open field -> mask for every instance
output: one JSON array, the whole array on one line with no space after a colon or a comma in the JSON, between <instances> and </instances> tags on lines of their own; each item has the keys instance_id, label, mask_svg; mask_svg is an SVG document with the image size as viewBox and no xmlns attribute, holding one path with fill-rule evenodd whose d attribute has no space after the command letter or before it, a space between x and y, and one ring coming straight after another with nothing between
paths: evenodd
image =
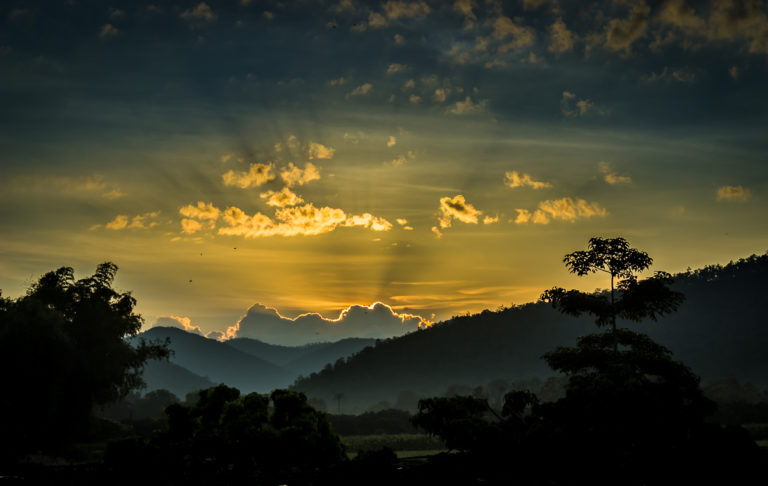
<instances>
[{"instance_id":1,"label":"open field","mask_svg":"<svg viewBox=\"0 0 768 486\"><path fill-rule=\"evenodd\" d=\"M397 452L399 457L401 453L406 452L417 451L422 452L427 451L435 453L445 451L444 444L438 439L425 434L381 434L379 435L367 435L343 436L342 440L347 446L349 452L354 452L378 450L387 447ZM415 455L429 455L425 453Z\"/></svg>"}]
</instances>

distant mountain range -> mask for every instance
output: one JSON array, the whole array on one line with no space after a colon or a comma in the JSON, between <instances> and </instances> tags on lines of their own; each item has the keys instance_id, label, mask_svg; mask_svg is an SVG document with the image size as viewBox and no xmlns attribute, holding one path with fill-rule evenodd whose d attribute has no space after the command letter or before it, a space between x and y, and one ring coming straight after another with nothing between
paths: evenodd
<instances>
[{"instance_id":1,"label":"distant mountain range","mask_svg":"<svg viewBox=\"0 0 768 486\"><path fill-rule=\"evenodd\" d=\"M131 339L135 342L141 339L160 341L170 338L170 347L174 352L169 362L151 361L146 365L143 376L148 385L146 391L165 388L182 398L188 393L220 383L225 383L246 393L254 391L265 393L277 388L288 388L300 375L307 375L335 362L339 359L353 354L368 346L375 344L375 340L351 338L332 343L318 343L294 347L274 345L247 338L239 338L223 342L211 339L173 327L154 327Z\"/></svg>"},{"instance_id":2,"label":"distant mountain range","mask_svg":"<svg viewBox=\"0 0 768 486\"><path fill-rule=\"evenodd\" d=\"M485 385L494 380L508 382L554 376L540 356L558 346L575 344L577 337L598 331L590 317L575 318L562 315L545 303L533 303L502 310L456 317L423 330L387 340L347 339L332 343L318 343L295 347L273 345L245 337L221 342L170 327L154 327L134 338L162 340L169 336L175 354L169 363L152 362L144 370L149 389L166 388L182 398L187 392L222 382L246 392L266 392L296 383L295 388L327 403L336 403L342 394L345 411L362 411L383 401L394 403L443 393L450 387L457 389ZM768 254L750 257L724 266L712 266L676 275L674 287L686 295L686 300L677 312L654 322L620 324L645 333L672 350L675 358L685 363L705 380L733 377L768 387L768 319L763 305L768 294Z\"/></svg>"},{"instance_id":3,"label":"distant mountain range","mask_svg":"<svg viewBox=\"0 0 768 486\"><path fill-rule=\"evenodd\" d=\"M483 386L494 380L511 381L552 376L553 372L540 357L557 346L573 346L578 336L598 331L589 316L575 318L561 314L545 303L532 303L494 312L487 310L473 316L460 316L399 338L381 341L374 347L366 348L345 362L298 381L295 388L331 404L342 393L348 410L360 411L383 400L396 404L399 396L428 396L440 394L453 385ZM768 385L768 321L765 304L768 293L768 254L754 256L723 266L716 265L676 275L674 289L685 293L686 299L677 312L659 320L640 323L623 322L619 325L649 334L654 340L672 349L675 358L685 363L705 380L733 377L763 386Z\"/></svg>"}]
</instances>

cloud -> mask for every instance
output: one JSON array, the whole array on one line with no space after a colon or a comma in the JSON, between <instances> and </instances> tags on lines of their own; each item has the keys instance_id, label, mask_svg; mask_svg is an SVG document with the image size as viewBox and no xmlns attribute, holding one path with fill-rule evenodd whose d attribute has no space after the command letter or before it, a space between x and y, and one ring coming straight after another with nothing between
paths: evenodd
<instances>
[{"instance_id":1,"label":"cloud","mask_svg":"<svg viewBox=\"0 0 768 486\"><path fill-rule=\"evenodd\" d=\"M199 200L196 205L190 205L184 206L179 209L179 213L187 218L191 218L199 220L203 220L214 221L218 219L220 212L218 208L214 207L212 203L205 203Z\"/></svg>"},{"instance_id":2,"label":"cloud","mask_svg":"<svg viewBox=\"0 0 768 486\"><path fill-rule=\"evenodd\" d=\"M390 148L396 145L397 142L396 137L392 136L389 136L387 141L386 144L387 147Z\"/></svg>"},{"instance_id":3,"label":"cloud","mask_svg":"<svg viewBox=\"0 0 768 486\"><path fill-rule=\"evenodd\" d=\"M405 91L411 89L413 89L416 85L415 81L413 79L409 79L403 86L402 89Z\"/></svg>"},{"instance_id":4,"label":"cloud","mask_svg":"<svg viewBox=\"0 0 768 486\"><path fill-rule=\"evenodd\" d=\"M617 174L613 171L608 163L603 161L599 163L599 168L603 175L604 181L609 184L613 185L631 183L631 177L627 176L621 176Z\"/></svg>"},{"instance_id":5,"label":"cloud","mask_svg":"<svg viewBox=\"0 0 768 486\"><path fill-rule=\"evenodd\" d=\"M99 37L103 39L114 37L118 35L120 31L115 27L111 24L107 23L102 26L99 31Z\"/></svg>"},{"instance_id":6,"label":"cloud","mask_svg":"<svg viewBox=\"0 0 768 486\"><path fill-rule=\"evenodd\" d=\"M460 115L473 113L480 112L485 110L487 104L487 100L483 100L479 102L475 103L471 100L470 96L467 96L464 101L458 101L446 112L453 114Z\"/></svg>"},{"instance_id":7,"label":"cloud","mask_svg":"<svg viewBox=\"0 0 768 486\"><path fill-rule=\"evenodd\" d=\"M526 209L515 209L517 215L513 222L516 224L523 224L527 223L531 220L532 216L531 212Z\"/></svg>"},{"instance_id":8,"label":"cloud","mask_svg":"<svg viewBox=\"0 0 768 486\"><path fill-rule=\"evenodd\" d=\"M222 175L222 180L225 186L235 186L243 189L251 187L257 187L262 185L275 179L273 172L273 164L252 163L248 172L229 170Z\"/></svg>"},{"instance_id":9,"label":"cloud","mask_svg":"<svg viewBox=\"0 0 768 486\"><path fill-rule=\"evenodd\" d=\"M455 219L463 223L478 224L478 218L483 212L478 210L473 206L466 202L463 195L457 195L452 198L448 197L441 198L439 207L440 215L438 220L440 228L444 229L452 226L452 220Z\"/></svg>"},{"instance_id":10,"label":"cloud","mask_svg":"<svg viewBox=\"0 0 768 486\"><path fill-rule=\"evenodd\" d=\"M112 220L105 224L105 228L112 230L137 229L148 229L157 226L158 222L154 221L160 214L159 210L134 216L132 218L127 215L118 215Z\"/></svg>"},{"instance_id":11,"label":"cloud","mask_svg":"<svg viewBox=\"0 0 768 486\"><path fill-rule=\"evenodd\" d=\"M276 211L274 220L266 215L258 212L251 216L236 207L229 207L223 212L222 219L226 225L218 228L218 234L254 238L277 236L307 236L318 235L330 232L339 227L350 227L359 226L376 231L388 231L393 226L386 219L374 216L369 213L365 213L361 215L347 215L342 209L326 207L317 208L312 203L300 206L280 208Z\"/></svg>"},{"instance_id":12,"label":"cloud","mask_svg":"<svg viewBox=\"0 0 768 486\"><path fill-rule=\"evenodd\" d=\"M403 218L397 218L396 221L398 224L402 226L407 225L408 222L407 219Z\"/></svg>"},{"instance_id":13,"label":"cloud","mask_svg":"<svg viewBox=\"0 0 768 486\"><path fill-rule=\"evenodd\" d=\"M443 235L443 234L436 225L431 228L431 230L435 235L438 239L442 237Z\"/></svg>"},{"instance_id":14,"label":"cloud","mask_svg":"<svg viewBox=\"0 0 768 486\"><path fill-rule=\"evenodd\" d=\"M320 175L316 166L308 161L303 170L291 163L286 167L281 170L280 175L281 178L288 187L292 187L296 185L303 185L312 181L320 179Z\"/></svg>"},{"instance_id":15,"label":"cloud","mask_svg":"<svg viewBox=\"0 0 768 486\"><path fill-rule=\"evenodd\" d=\"M722 186L717 189L717 201L744 202L748 201L751 196L751 190L740 185L738 186Z\"/></svg>"},{"instance_id":16,"label":"cloud","mask_svg":"<svg viewBox=\"0 0 768 486\"><path fill-rule=\"evenodd\" d=\"M474 28L477 18L473 10L475 6L475 0L456 0L453 5L453 9L463 15L465 20L464 25L464 29L467 30Z\"/></svg>"},{"instance_id":17,"label":"cloud","mask_svg":"<svg viewBox=\"0 0 768 486\"><path fill-rule=\"evenodd\" d=\"M307 155L310 160L315 159L331 159L335 153L335 149L316 142L310 142L307 152Z\"/></svg>"},{"instance_id":18,"label":"cloud","mask_svg":"<svg viewBox=\"0 0 768 486\"><path fill-rule=\"evenodd\" d=\"M364 213L361 215L348 216L343 226L347 227L360 226L371 229L374 231L388 231L392 228L392 224L384 218L375 217L369 213Z\"/></svg>"},{"instance_id":19,"label":"cloud","mask_svg":"<svg viewBox=\"0 0 768 486\"><path fill-rule=\"evenodd\" d=\"M617 51L623 49L629 51L631 44L644 35L647 28L650 8L641 1L638 1L632 8L628 17L623 19L613 19L609 20L605 28L605 47L610 50Z\"/></svg>"},{"instance_id":20,"label":"cloud","mask_svg":"<svg viewBox=\"0 0 768 486\"><path fill-rule=\"evenodd\" d=\"M282 316L277 309L260 304L253 305L237 323L226 330L225 338L247 337L273 344L286 345L301 345L314 342L333 341L354 337L361 338L389 338L427 327L433 323L418 315L407 313L399 313L391 307L380 302L369 305L351 305L340 312L336 318L327 318L317 313L306 313L293 318Z\"/></svg>"},{"instance_id":21,"label":"cloud","mask_svg":"<svg viewBox=\"0 0 768 486\"><path fill-rule=\"evenodd\" d=\"M199 221L191 219L182 219L181 222L182 229L182 233L187 234L193 234L200 231L207 226Z\"/></svg>"},{"instance_id":22,"label":"cloud","mask_svg":"<svg viewBox=\"0 0 768 486\"><path fill-rule=\"evenodd\" d=\"M594 103L588 99L582 99L576 100L576 96L573 92L563 91L561 101L561 106L562 114L567 117L582 117L595 108ZM601 110L596 110L601 114L606 114Z\"/></svg>"},{"instance_id":23,"label":"cloud","mask_svg":"<svg viewBox=\"0 0 768 486\"><path fill-rule=\"evenodd\" d=\"M651 74L640 77L642 81L653 83L659 81L673 81L685 84L693 84L696 80L696 74L689 70L683 68L676 70L671 70L665 66L662 72L658 73L652 72Z\"/></svg>"},{"instance_id":24,"label":"cloud","mask_svg":"<svg viewBox=\"0 0 768 486\"><path fill-rule=\"evenodd\" d=\"M547 48L548 51L558 55L573 50L575 40L575 36L573 32L569 30L560 16L549 28L550 42Z\"/></svg>"},{"instance_id":25,"label":"cloud","mask_svg":"<svg viewBox=\"0 0 768 486\"><path fill-rule=\"evenodd\" d=\"M398 0L388 0L383 6L384 14L388 20L397 20L401 18L405 18L422 19L430 13L430 7L422 0L413 2L409 2Z\"/></svg>"},{"instance_id":26,"label":"cloud","mask_svg":"<svg viewBox=\"0 0 768 486\"><path fill-rule=\"evenodd\" d=\"M556 200L547 200L540 202L536 211L532 213L524 209L516 209L518 214L515 220L515 224L524 224L530 222L537 224L547 224L552 220L574 222L579 219L587 219L596 216L604 217L609 213L597 203L589 203L582 199L576 199L575 201L569 197Z\"/></svg>"},{"instance_id":27,"label":"cloud","mask_svg":"<svg viewBox=\"0 0 768 486\"><path fill-rule=\"evenodd\" d=\"M158 317L153 327L174 327L192 333L200 335L204 335L200 327L191 324L191 319L187 317L177 316L172 315L165 317Z\"/></svg>"},{"instance_id":28,"label":"cloud","mask_svg":"<svg viewBox=\"0 0 768 486\"><path fill-rule=\"evenodd\" d=\"M360 96L364 95L368 93L373 89L373 85L370 83L365 83L357 87L347 94L347 98L355 96Z\"/></svg>"},{"instance_id":29,"label":"cloud","mask_svg":"<svg viewBox=\"0 0 768 486\"><path fill-rule=\"evenodd\" d=\"M547 182L539 181L534 181L529 174L521 174L516 171L505 172L505 179L504 184L511 188L530 187L535 190L547 188L551 188L552 184Z\"/></svg>"},{"instance_id":30,"label":"cloud","mask_svg":"<svg viewBox=\"0 0 768 486\"><path fill-rule=\"evenodd\" d=\"M445 102L450 92L450 88L438 88L434 90L433 101L440 103Z\"/></svg>"},{"instance_id":31,"label":"cloud","mask_svg":"<svg viewBox=\"0 0 768 486\"><path fill-rule=\"evenodd\" d=\"M484 225L493 224L499 222L499 216L497 215L493 217L486 215L483 219L483 223Z\"/></svg>"},{"instance_id":32,"label":"cloud","mask_svg":"<svg viewBox=\"0 0 768 486\"><path fill-rule=\"evenodd\" d=\"M347 81L343 76L338 78L330 80L328 83L331 86L339 86L343 85L347 83Z\"/></svg>"},{"instance_id":33,"label":"cloud","mask_svg":"<svg viewBox=\"0 0 768 486\"><path fill-rule=\"evenodd\" d=\"M519 25L508 17L504 16L499 16L493 22L493 31L492 36L497 40L504 40L511 36L512 40L499 47L499 53L504 53L512 50L516 50L533 44L535 37L535 31L529 27Z\"/></svg>"},{"instance_id":34,"label":"cloud","mask_svg":"<svg viewBox=\"0 0 768 486\"><path fill-rule=\"evenodd\" d=\"M265 199L268 206L281 207L294 206L303 203L304 201L301 197L292 192L289 188L285 187L280 191L275 191L271 190L260 194L260 198Z\"/></svg>"},{"instance_id":35,"label":"cloud","mask_svg":"<svg viewBox=\"0 0 768 486\"><path fill-rule=\"evenodd\" d=\"M112 189L102 194L101 196L106 199L112 200L120 198L125 196L125 193L124 193L118 189Z\"/></svg>"},{"instance_id":36,"label":"cloud","mask_svg":"<svg viewBox=\"0 0 768 486\"><path fill-rule=\"evenodd\" d=\"M405 45L405 38L400 34L395 34L393 37L396 46L401 46Z\"/></svg>"},{"instance_id":37,"label":"cloud","mask_svg":"<svg viewBox=\"0 0 768 486\"><path fill-rule=\"evenodd\" d=\"M210 22L216 20L216 16L211 9L205 2L198 3L194 8L185 11L180 14L181 18L190 21L203 21Z\"/></svg>"},{"instance_id":38,"label":"cloud","mask_svg":"<svg viewBox=\"0 0 768 486\"><path fill-rule=\"evenodd\" d=\"M409 67L406 65L395 63L391 63L388 67L386 71L387 74L394 74L408 71Z\"/></svg>"},{"instance_id":39,"label":"cloud","mask_svg":"<svg viewBox=\"0 0 768 486\"><path fill-rule=\"evenodd\" d=\"M421 103L422 97L415 94L411 94L409 97L409 99L410 103L415 104Z\"/></svg>"}]
</instances>

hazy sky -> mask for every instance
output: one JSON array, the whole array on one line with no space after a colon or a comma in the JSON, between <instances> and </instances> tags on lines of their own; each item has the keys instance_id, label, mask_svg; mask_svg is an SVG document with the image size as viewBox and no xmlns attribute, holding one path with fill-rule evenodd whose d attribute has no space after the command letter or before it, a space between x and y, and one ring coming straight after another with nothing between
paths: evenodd
<instances>
[{"instance_id":1,"label":"hazy sky","mask_svg":"<svg viewBox=\"0 0 768 486\"><path fill-rule=\"evenodd\" d=\"M654 269L673 272L768 251L768 8L765 1L628 1L569 2L554 0L362 1L10 1L0 5L0 286L4 296L18 296L44 272L72 265L78 277L89 275L102 260L119 264L117 288L132 291L149 326L172 318L206 332L227 332L256 303L286 318L313 311L332 319L350 305L388 304L393 310L433 320L536 299L543 289L556 285L590 290L608 285L600 276L581 279L568 275L561 258L596 236L622 236L655 258Z\"/></svg>"}]
</instances>

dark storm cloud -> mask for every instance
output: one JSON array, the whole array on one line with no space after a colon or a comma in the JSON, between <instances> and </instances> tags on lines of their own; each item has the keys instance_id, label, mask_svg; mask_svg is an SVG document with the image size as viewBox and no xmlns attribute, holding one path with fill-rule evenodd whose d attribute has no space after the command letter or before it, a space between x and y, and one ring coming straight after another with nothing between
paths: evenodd
<instances>
[{"instance_id":1,"label":"dark storm cloud","mask_svg":"<svg viewBox=\"0 0 768 486\"><path fill-rule=\"evenodd\" d=\"M562 117L561 93L573 92L601 107L608 117L576 117L580 123L665 124L693 118L699 121L737 115L741 120L763 116L766 100L760 94L765 81L768 52L768 19L764 2L693 2L685 0L583 3L527 0L519 2L355 1L247 1L123 2L5 2L0 9L0 54L2 61L3 128L18 134L43 126L71 129L87 122L105 131L111 126L99 119L99 112L122 106L138 111L143 106L209 111L222 130L237 132L241 110L276 110L302 112L319 120L324 107L355 109L382 108L447 115L459 103L483 104L474 114L545 121ZM697 73L684 83L645 83L664 71L671 73ZM726 94L727 103L708 103L713 91ZM369 85L366 96L352 96L353 89ZM333 86L330 81L343 78L346 84ZM243 151L254 150L243 140ZM154 109L146 123L159 114Z\"/></svg>"}]
</instances>

